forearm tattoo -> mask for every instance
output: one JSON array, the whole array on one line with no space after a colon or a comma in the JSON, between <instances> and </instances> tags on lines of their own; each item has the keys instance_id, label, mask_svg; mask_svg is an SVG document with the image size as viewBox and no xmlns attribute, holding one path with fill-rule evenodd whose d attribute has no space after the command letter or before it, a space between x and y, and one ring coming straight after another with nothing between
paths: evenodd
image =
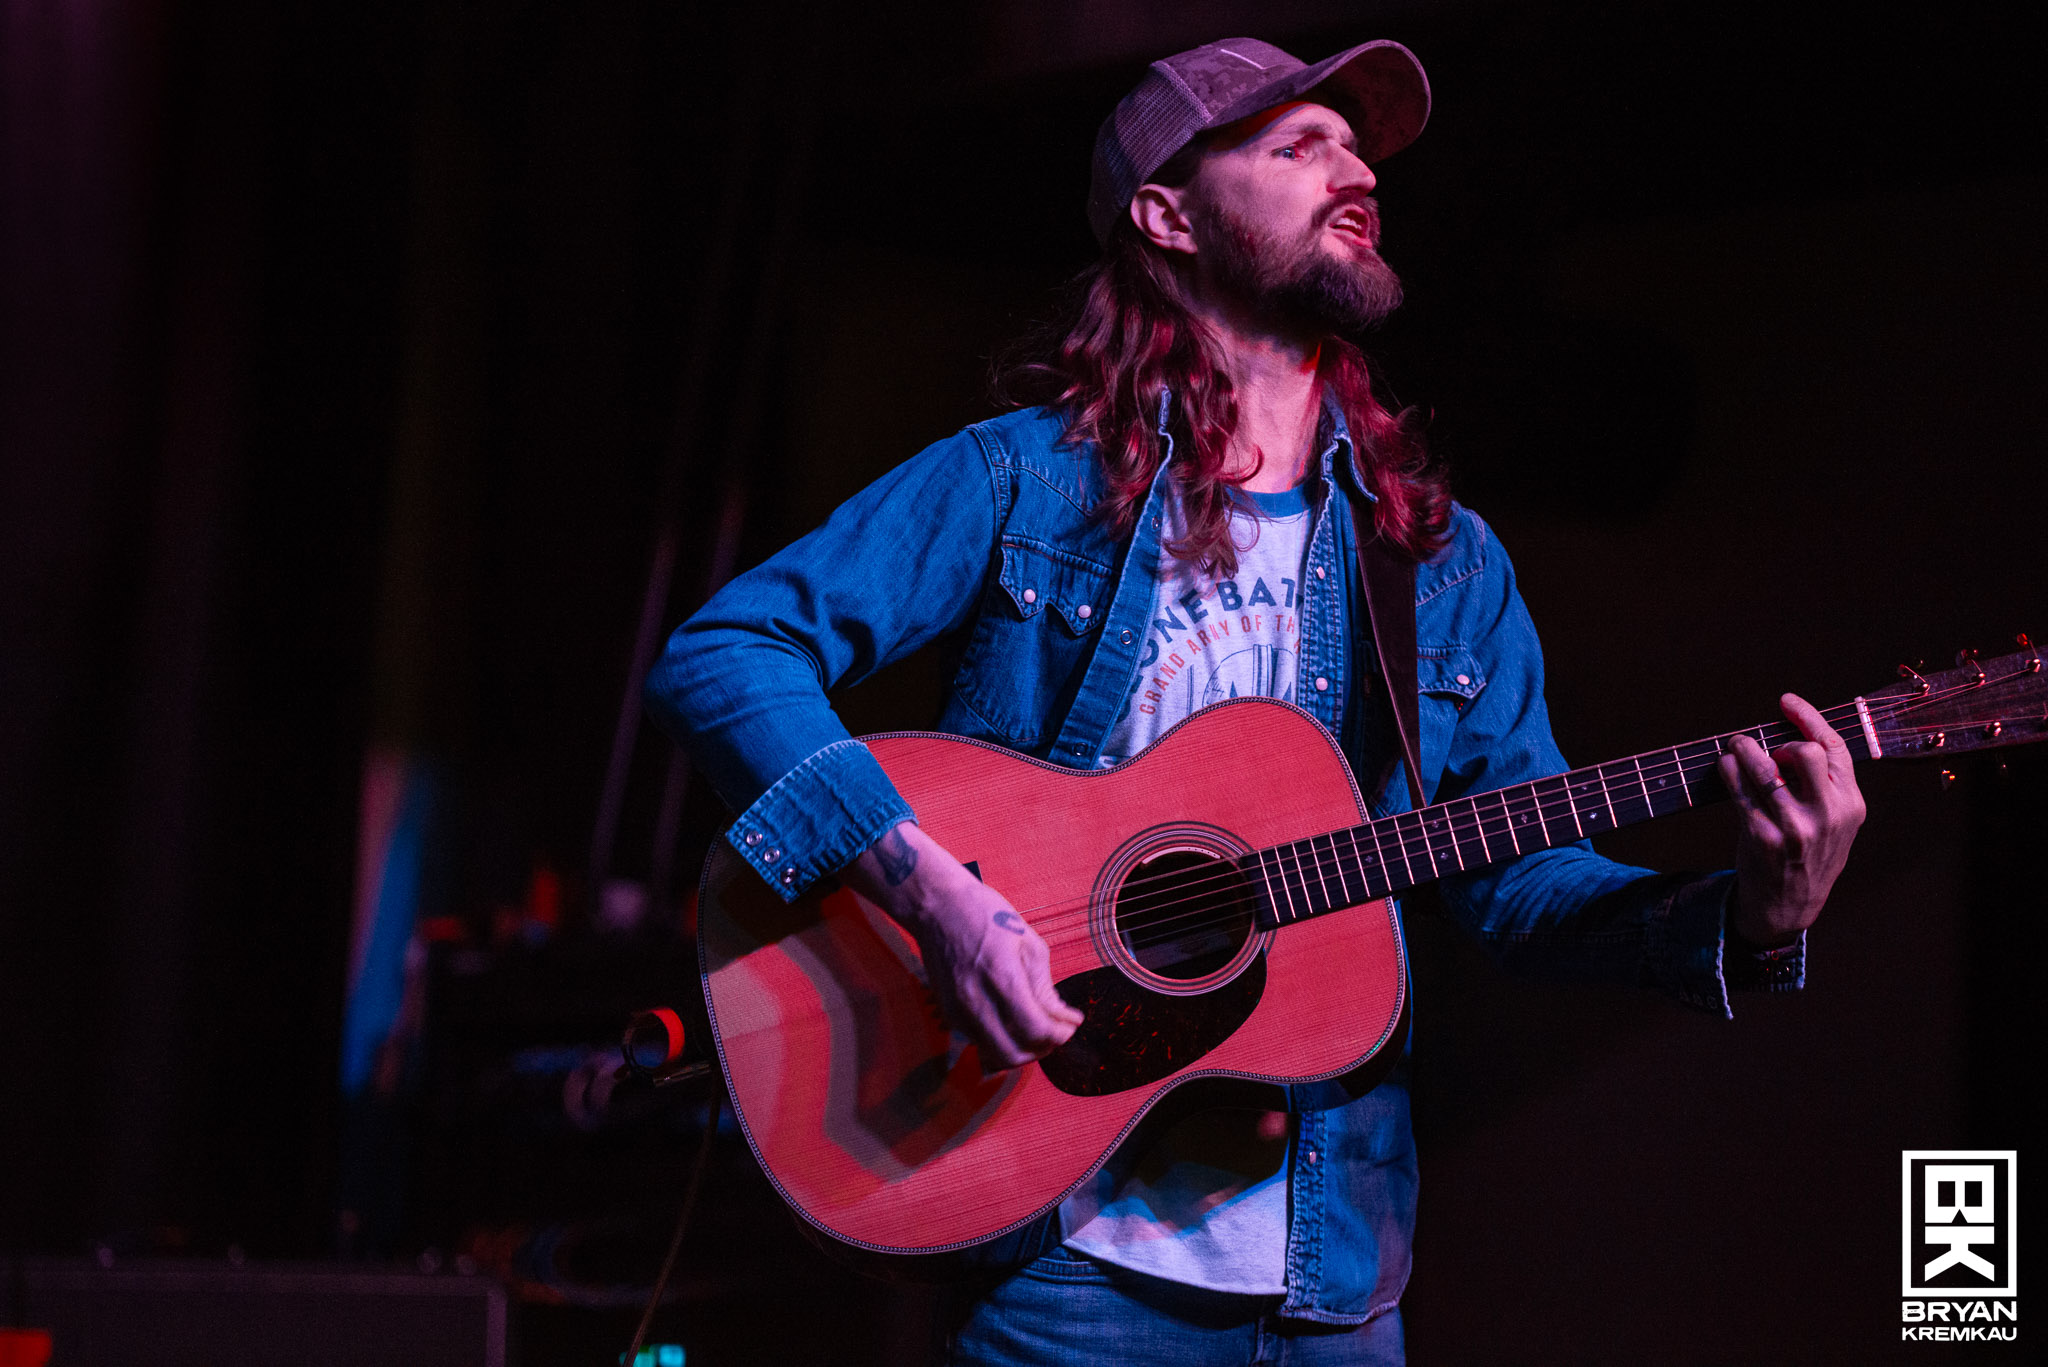
<instances>
[{"instance_id":1,"label":"forearm tattoo","mask_svg":"<svg viewBox=\"0 0 2048 1367\"><path fill-rule=\"evenodd\" d=\"M892 887L899 886L914 873L918 865L918 854L899 830L891 829L876 846L877 858L886 884Z\"/></svg>"},{"instance_id":2,"label":"forearm tattoo","mask_svg":"<svg viewBox=\"0 0 2048 1367\"><path fill-rule=\"evenodd\" d=\"M992 918L995 925L1015 935L1023 935L1027 928L1025 923L1015 911L1002 910L995 913Z\"/></svg>"}]
</instances>

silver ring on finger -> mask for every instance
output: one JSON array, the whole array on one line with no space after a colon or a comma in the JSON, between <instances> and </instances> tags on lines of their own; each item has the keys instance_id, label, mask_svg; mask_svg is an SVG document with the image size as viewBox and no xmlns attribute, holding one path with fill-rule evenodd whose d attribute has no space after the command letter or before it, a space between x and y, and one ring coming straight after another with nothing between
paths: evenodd
<instances>
[{"instance_id":1,"label":"silver ring on finger","mask_svg":"<svg viewBox=\"0 0 2048 1367\"><path fill-rule=\"evenodd\" d=\"M1786 789L1788 785L1782 776L1774 776L1771 782L1764 787L1763 792L1766 797L1778 791Z\"/></svg>"}]
</instances>

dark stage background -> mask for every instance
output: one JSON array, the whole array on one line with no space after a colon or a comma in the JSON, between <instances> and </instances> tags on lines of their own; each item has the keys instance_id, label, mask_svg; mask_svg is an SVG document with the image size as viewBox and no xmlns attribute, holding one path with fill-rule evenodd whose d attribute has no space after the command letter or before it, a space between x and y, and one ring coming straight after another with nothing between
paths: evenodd
<instances>
[{"instance_id":1,"label":"dark stage background","mask_svg":"<svg viewBox=\"0 0 2048 1367\"><path fill-rule=\"evenodd\" d=\"M664 741L616 729L655 546L665 632L723 569L766 556L879 471L988 411L986 366L1092 250L1080 210L1093 127L1153 55L1247 31L1314 58L1370 35L1405 40L1429 67L1437 106L1425 136L1379 169L1387 251L1410 302L1373 346L1389 396L1423 409L1460 494L1499 529L1545 640L1559 741L1584 762L1766 719L1784 687L1830 703L1887 682L1894 664L2048 634L2041 534L2048 176L2037 45L2015 10L1952 3L1892 23L1863 7L1295 0L846 8L773 5L5 0L0 272L0 1250L284 1258L497 1258L535 1229L640 1219L605 1275L646 1285L688 1146L688 1118L546 1139L474 1101L509 1051L604 1033L655 994L688 995L672 910L718 813L704 790L670 778ZM1805 994L1741 1000L1732 1024L1631 995L1512 985L1427 916L1416 919L1418 1119L1425 1177L1408 1323L1415 1362L1878 1361L1896 1344L1900 1148L2027 1148L2048 763L2014 750L1960 764L1953 791L1922 763L1866 769L1871 816L1814 942ZM728 1145L665 1330L705 1362L912 1357L929 1303L838 1279L793 1237L742 1153ZM419 911L444 918L422 1030L384 1104L343 1103L337 1081L365 773L394 755L436 793ZM1733 825L1711 812L1610 838L1607 853L1664 867L1725 864ZM846 695L855 731L927 723L941 677L916 659ZM629 1312L526 1308L530 1359L617 1352ZM605 881L652 896L638 929L591 930ZM527 933L552 877L565 889L555 935Z\"/></svg>"}]
</instances>

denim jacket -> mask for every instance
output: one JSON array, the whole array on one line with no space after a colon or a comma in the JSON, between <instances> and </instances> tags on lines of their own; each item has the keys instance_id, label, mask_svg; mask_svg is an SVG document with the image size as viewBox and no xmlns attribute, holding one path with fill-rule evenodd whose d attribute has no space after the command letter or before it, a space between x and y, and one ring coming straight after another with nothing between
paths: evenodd
<instances>
[{"instance_id":1,"label":"denim jacket","mask_svg":"<svg viewBox=\"0 0 2048 1367\"><path fill-rule=\"evenodd\" d=\"M1064 444L1057 416L1028 408L973 426L928 448L847 501L820 527L729 584L674 633L646 685L649 707L739 815L725 837L771 886L791 899L913 814L870 754L831 711L826 690L853 683L937 638L964 642L937 727L1076 768L1092 768L1145 663L1169 467L1164 462L1132 535L1120 541L1093 513L1105 489L1092 447ZM1554 848L1442 880L1443 902L1459 923L1509 969L1548 978L1651 986L1697 1008L1729 1013L1721 945L1730 874L1685 878L1616 864L1581 844ZM1565 770L1546 717L1541 650L1507 556L1479 516L1455 504L1449 542L1418 570L1416 596L1421 763L1426 802L1499 788ZM1371 1094L1338 1109L1300 1113L1290 1161L1292 1193L1283 1315L1335 1324L1362 1322L1394 1306L1407 1279L1417 1183L1404 1065ZM1296 700L1341 739L1375 818L1412 805L1380 689L1368 685L1373 654L1363 612L1352 610L1353 538L1347 497L1318 501L1300 600L1303 626ZM1327 410L1312 471L1324 491L1357 490L1343 419Z\"/></svg>"}]
</instances>

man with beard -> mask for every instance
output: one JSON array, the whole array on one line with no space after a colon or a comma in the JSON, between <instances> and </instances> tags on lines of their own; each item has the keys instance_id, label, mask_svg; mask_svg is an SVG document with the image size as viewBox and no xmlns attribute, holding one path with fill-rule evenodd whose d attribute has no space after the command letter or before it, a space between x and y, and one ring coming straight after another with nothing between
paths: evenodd
<instances>
[{"instance_id":1,"label":"man with beard","mask_svg":"<svg viewBox=\"0 0 2048 1367\"><path fill-rule=\"evenodd\" d=\"M1083 770L1122 763L1203 705L1255 692L1295 703L1339 738L1376 816L1564 771L1543 708L1541 654L1506 556L1478 516L1454 503L1408 422L1376 401L1355 337L1399 304L1400 285L1379 254L1374 165L1417 136L1430 106L1421 65L1398 43L1368 43L1311 66L1254 39L1217 42L1158 62L1101 127L1088 210L1104 256L1077 280L1068 316L1010 380L1044 399L936 444L849 501L822 527L730 585L676 633L649 683L649 703L740 814L726 839L785 898L838 873L915 935L940 1004L990 1068L1018 1067L1057 1048L1082 1020L1052 985L1046 944L1008 901L929 837L869 753L836 721L824 694L936 638L960 643L940 727ZM1008 1272L962 1311L953 1352L963 1362L1397 1362L1417 1183L1403 1066L1375 1090L1336 1109L1198 1114L1085 1183L1024 1237L1007 1241ZM1446 877L1439 886L1451 914L1511 969L1649 986L1725 1014L1729 986L1786 989L1803 981L1803 937L1841 868L1863 809L1843 745L1812 708L1787 694L1784 710L1808 739L1770 754L1742 739L1720 763L1745 812L1735 871L1687 879L1611 863L1581 842ZM1402 742L1368 623L1353 526L1415 566L1420 795L1402 772Z\"/></svg>"}]
</instances>

